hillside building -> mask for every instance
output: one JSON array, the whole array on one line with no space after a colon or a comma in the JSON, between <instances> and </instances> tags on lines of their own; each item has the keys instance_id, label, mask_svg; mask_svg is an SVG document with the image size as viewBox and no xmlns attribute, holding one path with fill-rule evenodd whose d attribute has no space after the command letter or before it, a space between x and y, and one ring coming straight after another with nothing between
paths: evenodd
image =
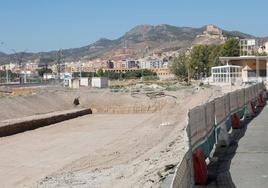
<instances>
[{"instance_id":1,"label":"hillside building","mask_svg":"<svg viewBox=\"0 0 268 188\"><path fill-rule=\"evenodd\" d=\"M140 62L136 60L126 60L126 67L127 69L138 68L140 67Z\"/></svg>"},{"instance_id":2,"label":"hillside building","mask_svg":"<svg viewBox=\"0 0 268 188\"><path fill-rule=\"evenodd\" d=\"M206 30L202 33L204 34L198 35L197 34L197 38L201 38L206 37L213 39L218 39L224 41L228 38L224 37L223 32L223 31L215 26L210 24L211 25L207 25L206 28Z\"/></svg>"},{"instance_id":3,"label":"hillside building","mask_svg":"<svg viewBox=\"0 0 268 188\"><path fill-rule=\"evenodd\" d=\"M213 25L207 25L206 30L205 29L204 34L215 35L216 36L223 35L222 30L221 30Z\"/></svg>"},{"instance_id":4,"label":"hillside building","mask_svg":"<svg viewBox=\"0 0 268 188\"><path fill-rule=\"evenodd\" d=\"M158 58L148 58L144 59L141 59L140 62L140 68L145 69L154 69L167 68L169 64L169 62L165 62L162 60Z\"/></svg>"}]
</instances>

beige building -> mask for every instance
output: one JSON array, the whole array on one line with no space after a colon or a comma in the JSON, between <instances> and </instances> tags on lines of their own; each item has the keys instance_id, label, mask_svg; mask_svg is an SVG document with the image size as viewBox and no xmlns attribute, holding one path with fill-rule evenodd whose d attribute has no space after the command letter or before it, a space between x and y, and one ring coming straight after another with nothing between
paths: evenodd
<instances>
[{"instance_id":1,"label":"beige building","mask_svg":"<svg viewBox=\"0 0 268 188\"><path fill-rule=\"evenodd\" d=\"M239 57L220 57L220 60L226 65L232 65L241 67L242 72L241 73L243 82L252 81L264 81L268 82L268 56L247 56L243 57L241 56Z\"/></svg>"}]
</instances>

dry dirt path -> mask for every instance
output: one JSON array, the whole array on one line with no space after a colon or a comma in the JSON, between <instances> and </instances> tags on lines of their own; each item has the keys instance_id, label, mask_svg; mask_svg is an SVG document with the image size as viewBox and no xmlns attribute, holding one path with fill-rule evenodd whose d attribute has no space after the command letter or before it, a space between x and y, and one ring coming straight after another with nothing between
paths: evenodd
<instances>
[{"instance_id":1,"label":"dry dirt path","mask_svg":"<svg viewBox=\"0 0 268 188\"><path fill-rule=\"evenodd\" d=\"M38 129L8 137L0 138L0 177L1 187L29 187L29 183L32 183L57 170L61 168L65 165L85 155L92 154L105 145L114 141L121 135L125 134L135 127L141 125L144 120L150 116L150 114L144 114L135 115L90 115L57 124L47 127ZM136 121L130 121L134 119ZM126 124L122 122L128 122Z\"/></svg>"}]
</instances>

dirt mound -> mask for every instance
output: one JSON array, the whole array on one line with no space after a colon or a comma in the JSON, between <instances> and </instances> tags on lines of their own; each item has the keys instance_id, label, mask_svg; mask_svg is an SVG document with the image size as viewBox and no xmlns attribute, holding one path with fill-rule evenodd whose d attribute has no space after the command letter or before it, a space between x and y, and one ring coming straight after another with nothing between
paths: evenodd
<instances>
[{"instance_id":1,"label":"dirt mound","mask_svg":"<svg viewBox=\"0 0 268 188\"><path fill-rule=\"evenodd\" d=\"M144 94L139 94L134 96L129 93L120 93L122 92L114 93L107 90L89 90L91 89L73 90L63 89L59 90L49 88L51 89L44 89L32 91L27 95L12 96L8 96L0 98L0 113L1 115L0 120L12 119L39 114L43 114L52 112L56 111L67 110L75 108L73 104L73 100L77 97L79 97L80 104L79 107L92 108L93 113L111 113L118 114L141 113L154 112L158 111L168 104L170 106L175 105L174 99L170 97L165 97L152 99ZM24 91L23 89L18 91Z\"/></svg>"}]
</instances>

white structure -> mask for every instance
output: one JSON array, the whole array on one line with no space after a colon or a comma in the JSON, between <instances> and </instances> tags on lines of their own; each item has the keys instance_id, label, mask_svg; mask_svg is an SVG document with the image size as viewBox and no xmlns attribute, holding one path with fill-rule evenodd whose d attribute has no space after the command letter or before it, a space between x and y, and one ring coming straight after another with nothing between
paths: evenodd
<instances>
[{"instance_id":1,"label":"white structure","mask_svg":"<svg viewBox=\"0 0 268 188\"><path fill-rule=\"evenodd\" d=\"M43 79L46 80L55 79L55 75L51 73L44 73L43 75Z\"/></svg>"},{"instance_id":2,"label":"white structure","mask_svg":"<svg viewBox=\"0 0 268 188\"><path fill-rule=\"evenodd\" d=\"M140 66L140 62L136 60L126 60L126 68L129 69L134 68L138 68Z\"/></svg>"},{"instance_id":3,"label":"white structure","mask_svg":"<svg viewBox=\"0 0 268 188\"><path fill-rule=\"evenodd\" d=\"M64 86L69 86L70 88L71 83L70 83L72 79L72 73L65 73L63 74L64 80ZM56 78L55 76L54 78Z\"/></svg>"},{"instance_id":4,"label":"white structure","mask_svg":"<svg viewBox=\"0 0 268 188\"><path fill-rule=\"evenodd\" d=\"M80 79L76 78L77 79L70 79L69 82L69 87L74 89L78 89L80 86Z\"/></svg>"},{"instance_id":5,"label":"white structure","mask_svg":"<svg viewBox=\"0 0 268 188\"><path fill-rule=\"evenodd\" d=\"M89 78L87 77L81 77L80 80L80 86L83 86L88 87L89 85Z\"/></svg>"},{"instance_id":6,"label":"white structure","mask_svg":"<svg viewBox=\"0 0 268 188\"><path fill-rule=\"evenodd\" d=\"M264 81L268 82L268 56L247 56L241 57L220 57L220 61L224 64L229 65L238 66L242 67L241 77L243 80L243 82L249 82L247 81L258 82ZM243 71L243 75L242 73Z\"/></svg>"},{"instance_id":7,"label":"white structure","mask_svg":"<svg viewBox=\"0 0 268 188\"><path fill-rule=\"evenodd\" d=\"M222 66L212 67L211 73L212 75L212 81L213 83L228 84L240 82L242 83L242 67L233 65L224 65L226 66Z\"/></svg>"},{"instance_id":8,"label":"white structure","mask_svg":"<svg viewBox=\"0 0 268 188\"><path fill-rule=\"evenodd\" d=\"M257 45L257 41L254 39L240 39L240 56L232 57L219 57L220 61L226 66L216 67L212 67L212 73L213 77L212 78L213 82L219 83L252 82L260 82L264 81L268 82L268 56L256 56L256 52L264 53L267 49L268 41L264 46L260 47Z\"/></svg>"},{"instance_id":9,"label":"white structure","mask_svg":"<svg viewBox=\"0 0 268 188\"><path fill-rule=\"evenodd\" d=\"M247 64L242 70L242 78L243 82L249 82L250 81L250 77L256 77L256 74L252 75L252 70ZM250 74L251 72L251 76Z\"/></svg>"},{"instance_id":10,"label":"white structure","mask_svg":"<svg viewBox=\"0 0 268 188\"><path fill-rule=\"evenodd\" d=\"M140 68L143 69L151 69L162 68L166 68L163 66L167 66L167 64L165 64L162 60L158 59L146 58L148 59L141 60L140 63Z\"/></svg>"},{"instance_id":11,"label":"white structure","mask_svg":"<svg viewBox=\"0 0 268 188\"><path fill-rule=\"evenodd\" d=\"M253 56L258 49L257 46L256 40L254 39L241 39L240 42L240 56Z\"/></svg>"},{"instance_id":12,"label":"white structure","mask_svg":"<svg viewBox=\"0 0 268 188\"><path fill-rule=\"evenodd\" d=\"M91 83L92 87L99 88L107 88L108 86L108 78L106 77L93 77Z\"/></svg>"},{"instance_id":13,"label":"white structure","mask_svg":"<svg viewBox=\"0 0 268 188\"><path fill-rule=\"evenodd\" d=\"M267 41L264 46L265 46L265 51L268 55L268 41Z\"/></svg>"}]
</instances>

